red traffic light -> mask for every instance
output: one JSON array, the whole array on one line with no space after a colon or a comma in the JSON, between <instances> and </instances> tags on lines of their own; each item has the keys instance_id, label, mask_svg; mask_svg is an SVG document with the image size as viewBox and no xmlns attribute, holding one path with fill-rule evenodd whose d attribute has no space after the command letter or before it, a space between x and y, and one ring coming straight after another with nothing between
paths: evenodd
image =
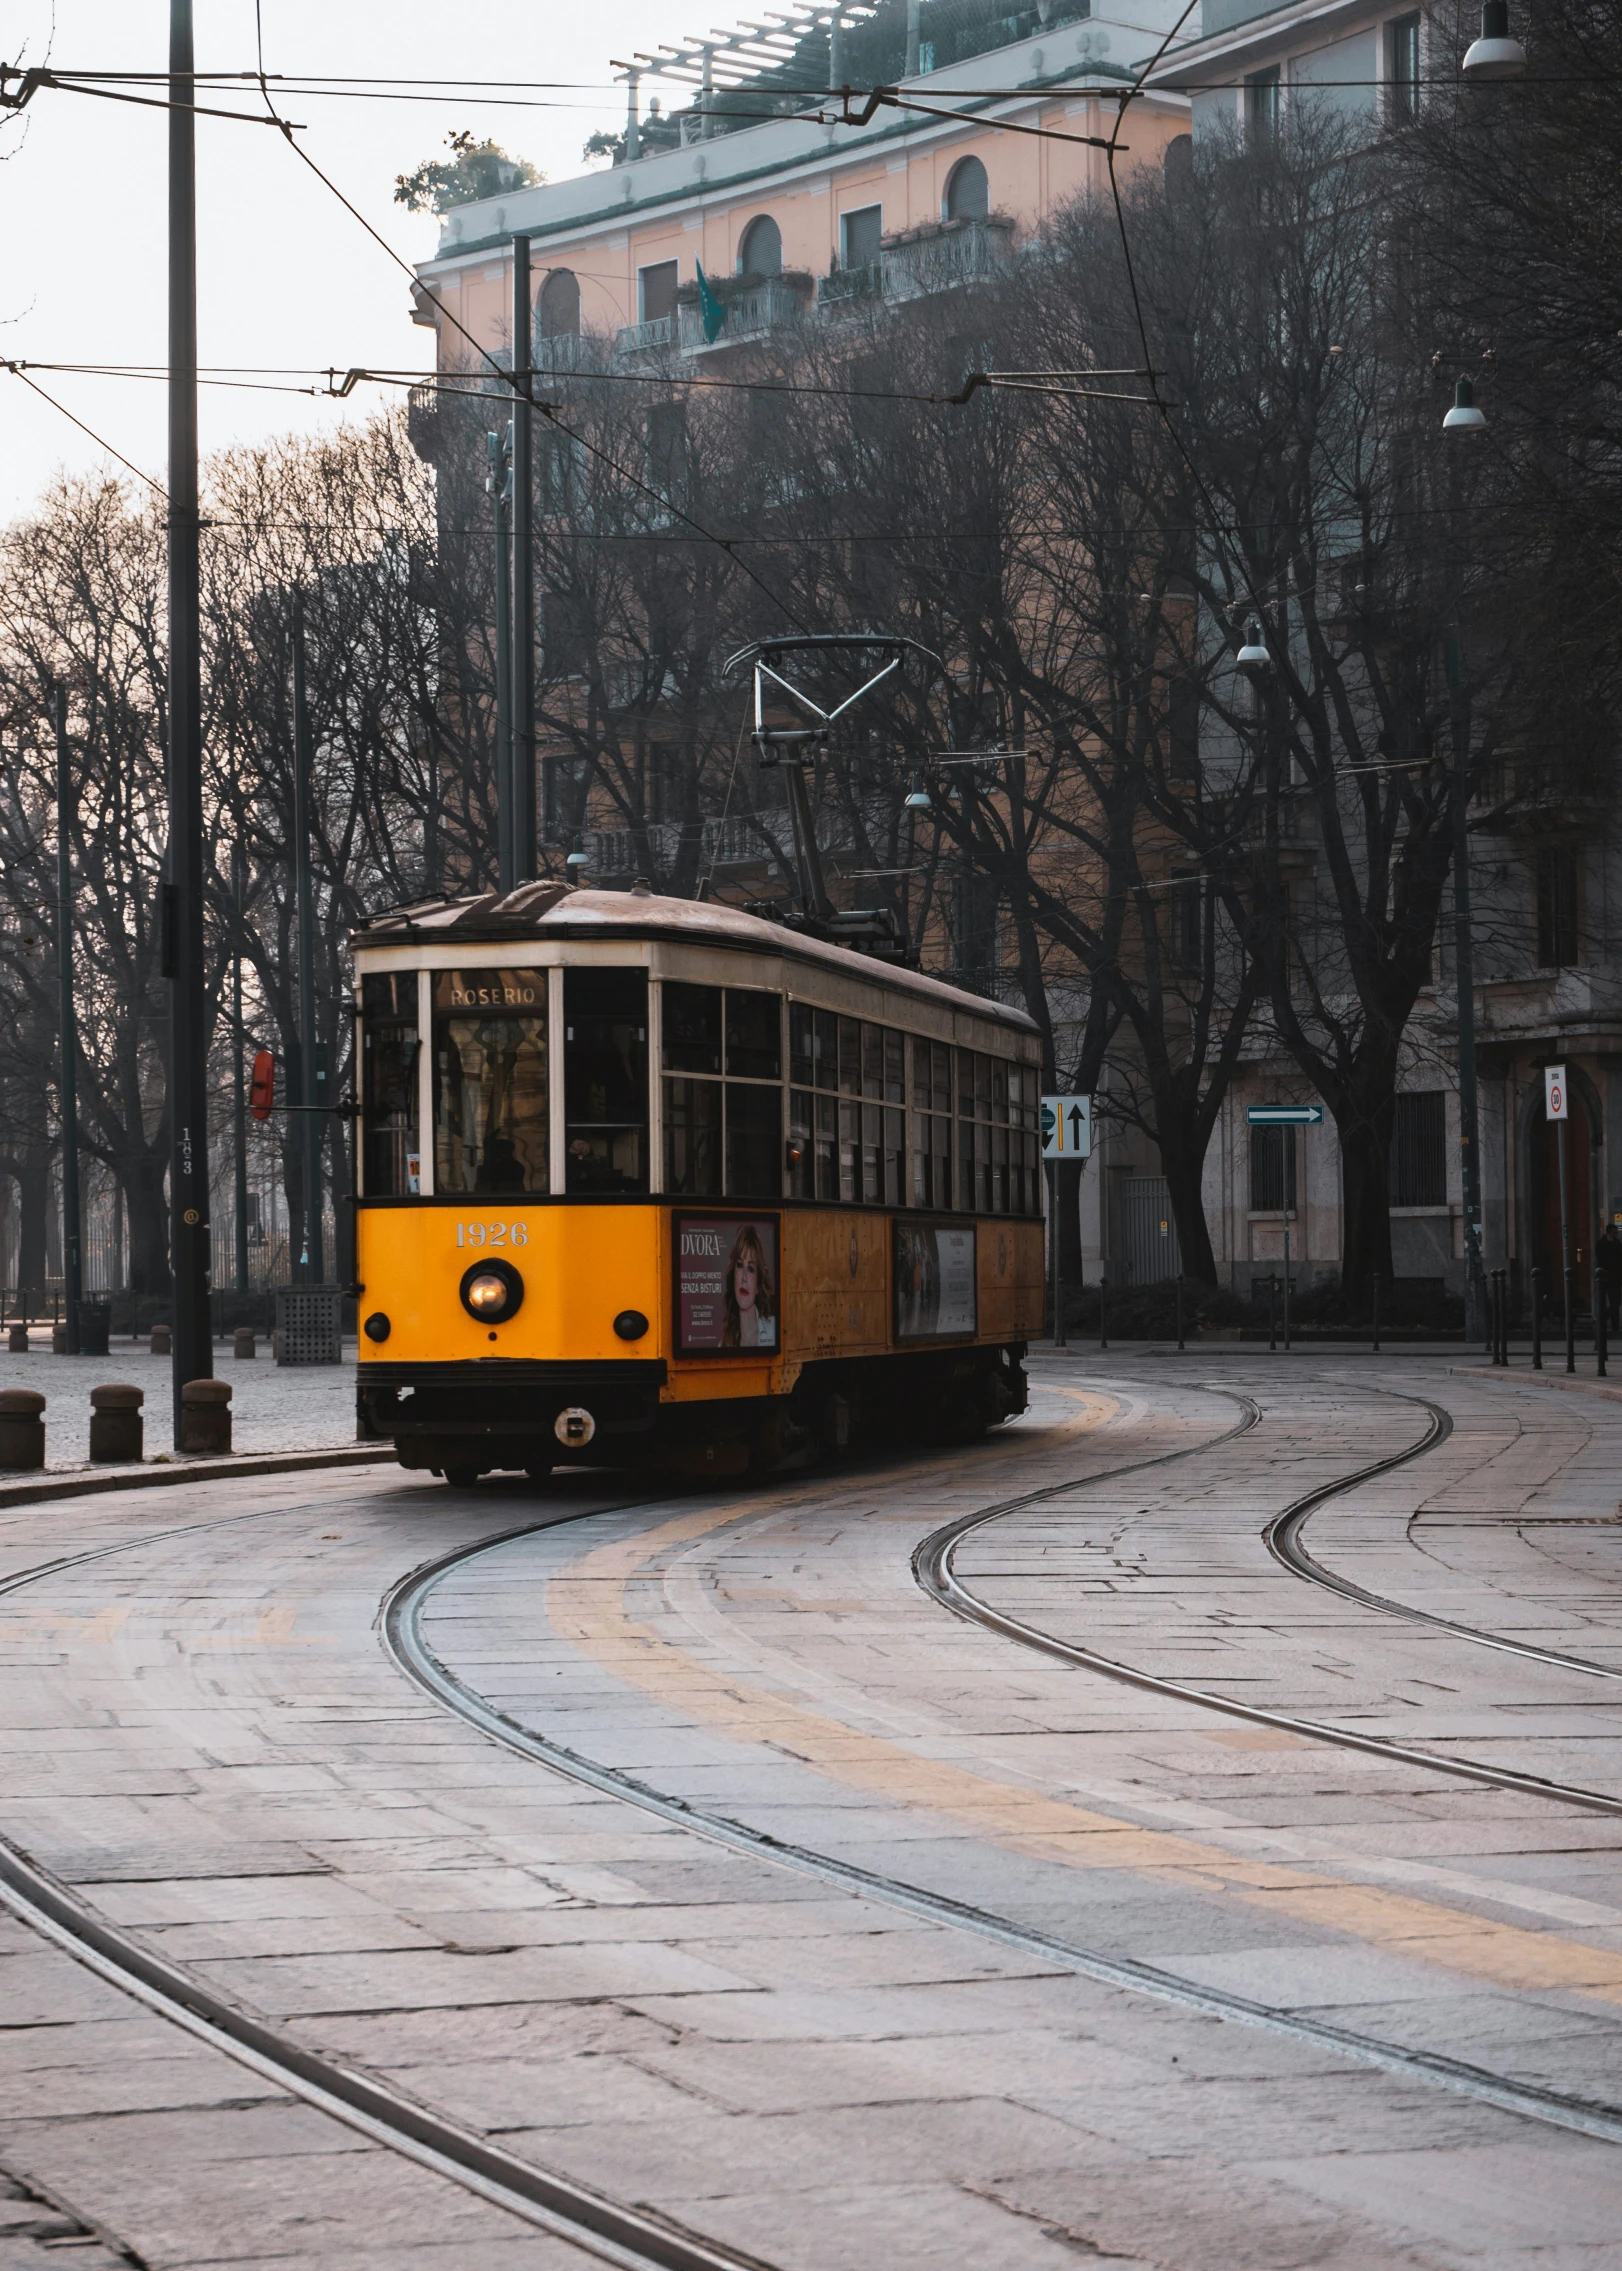
<instances>
[{"instance_id":1,"label":"red traffic light","mask_svg":"<svg viewBox=\"0 0 1622 2271\"><path fill-rule=\"evenodd\" d=\"M259 1050L253 1060L249 1100L251 1114L256 1121L266 1121L274 1109L275 1061L273 1053L267 1050Z\"/></svg>"}]
</instances>

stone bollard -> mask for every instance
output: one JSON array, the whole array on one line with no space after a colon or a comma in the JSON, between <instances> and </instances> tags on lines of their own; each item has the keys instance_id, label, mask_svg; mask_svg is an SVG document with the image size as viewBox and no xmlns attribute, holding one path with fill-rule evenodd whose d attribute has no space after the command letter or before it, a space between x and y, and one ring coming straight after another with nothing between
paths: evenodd
<instances>
[{"instance_id":1,"label":"stone bollard","mask_svg":"<svg viewBox=\"0 0 1622 2271\"><path fill-rule=\"evenodd\" d=\"M231 1386L227 1383L213 1379L200 1379L186 1383L182 1390L181 1451L188 1454L230 1454L232 1447Z\"/></svg>"},{"instance_id":2,"label":"stone bollard","mask_svg":"<svg viewBox=\"0 0 1622 2271\"><path fill-rule=\"evenodd\" d=\"M8 1352L14 1354L26 1354L30 1352L27 1323L14 1323L9 1328Z\"/></svg>"},{"instance_id":3,"label":"stone bollard","mask_svg":"<svg viewBox=\"0 0 1622 2271\"><path fill-rule=\"evenodd\" d=\"M52 1327L52 1354L60 1356L68 1354L66 1324L59 1323Z\"/></svg>"},{"instance_id":4,"label":"stone bollard","mask_svg":"<svg viewBox=\"0 0 1622 2271\"><path fill-rule=\"evenodd\" d=\"M150 1354L154 1356L169 1356L172 1352L171 1327L165 1324L154 1324L151 1329L150 1338Z\"/></svg>"},{"instance_id":5,"label":"stone bollard","mask_svg":"<svg viewBox=\"0 0 1622 2271\"><path fill-rule=\"evenodd\" d=\"M240 1326L234 1329L233 1357L239 1360L254 1359L256 1355L256 1339L254 1329L250 1326Z\"/></svg>"},{"instance_id":6,"label":"stone bollard","mask_svg":"<svg viewBox=\"0 0 1622 2271\"><path fill-rule=\"evenodd\" d=\"M139 1463L143 1457L143 1390L136 1385L110 1384L94 1388L91 1393L90 1458L93 1463Z\"/></svg>"},{"instance_id":7,"label":"stone bollard","mask_svg":"<svg viewBox=\"0 0 1622 2271\"><path fill-rule=\"evenodd\" d=\"M23 1470L41 1470L45 1463L45 1434L43 1416L47 1398L35 1391L17 1389L0 1392L0 1469Z\"/></svg>"}]
</instances>

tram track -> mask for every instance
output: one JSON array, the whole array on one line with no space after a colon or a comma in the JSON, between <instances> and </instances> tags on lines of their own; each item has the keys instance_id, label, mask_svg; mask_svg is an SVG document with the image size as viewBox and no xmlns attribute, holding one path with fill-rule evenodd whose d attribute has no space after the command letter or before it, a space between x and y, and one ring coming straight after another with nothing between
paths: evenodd
<instances>
[{"instance_id":1,"label":"tram track","mask_svg":"<svg viewBox=\"0 0 1622 2271\"><path fill-rule=\"evenodd\" d=\"M1527 2119L1622 2144L1622 2106L1521 2081L1437 2051L1418 2049L1178 1975L1161 1967L1085 1947L990 1910L787 1840L586 1756L504 1711L462 1679L435 1652L422 1630L424 1609L445 1579L528 1532L522 1530L451 1551L402 1578L384 1598L380 1622L385 1646L402 1672L454 1716L509 1751L703 1839L1111 1987L1259 2030L1396 2076L1421 2081ZM948 1552L955 1540L989 1521L1076 1489L1143 1473L1230 1442L1260 1423L1255 1400L1231 1390L1215 1389L1242 1407L1235 1426L1203 1442L1021 1494L948 1524L920 1546L917 1556ZM1310 1493L1316 1503L1432 1449L1444 1432L1433 1427L1419 1443ZM956 1613L1072 1661L1087 1661L1067 1646L976 1606ZM1096 1666L1162 1693L1207 1700L1196 1690L1135 1675L1102 1661ZM1210 1698L1211 1705L1271 1724L1316 1731L1314 1723L1290 1721ZM1510 1787L1535 1786L1540 1796L1560 1796L1563 1786L1510 1775ZM1428 1755L1380 1744L1381 1755L1446 1767ZM1596 1793L1571 1793L1576 1800L1595 1800L1602 1811L1622 1810ZM1506 1780L1486 1767L1472 1779ZM1341 1741L1340 1731L1324 1728L1323 1740Z\"/></svg>"},{"instance_id":2,"label":"tram track","mask_svg":"<svg viewBox=\"0 0 1622 2271\"><path fill-rule=\"evenodd\" d=\"M773 2271L763 2260L690 2232L644 2207L624 2203L510 2152L476 2131L447 2118L376 2076L303 2047L288 2035L206 1988L185 1970L155 1954L134 1934L109 1923L34 1857L0 1834L0 1905L103 1979L275 2087L517 2218L625 2271ZM33 1565L0 1579L0 1596L17 1593L30 1584L177 1538L274 1518L281 1509L268 1509L176 1526ZM637 1500L614 1507L590 1506L573 1518L623 1511L658 1501ZM484 1543L491 1545L551 1525L528 1523Z\"/></svg>"},{"instance_id":3,"label":"tram track","mask_svg":"<svg viewBox=\"0 0 1622 2271\"><path fill-rule=\"evenodd\" d=\"M1380 1613L1444 1631L1467 1642L1529 1661L1608 1680L1622 1680L1622 1668L1491 1632L1375 1592L1329 1568L1309 1551L1303 1535L1306 1523L1324 1501L1321 1496L1307 1496L1270 1521L1261 1535L1271 1555L1295 1576ZM1408 1397L1432 1414L1445 1434L1452 1432L1451 1416L1427 1398Z\"/></svg>"}]
</instances>

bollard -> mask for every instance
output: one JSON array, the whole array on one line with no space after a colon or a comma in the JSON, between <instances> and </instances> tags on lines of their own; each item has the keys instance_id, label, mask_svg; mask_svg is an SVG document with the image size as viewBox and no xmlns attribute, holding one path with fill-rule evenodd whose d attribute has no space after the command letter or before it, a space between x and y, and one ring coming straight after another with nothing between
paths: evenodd
<instances>
[{"instance_id":1,"label":"bollard","mask_svg":"<svg viewBox=\"0 0 1622 2271\"><path fill-rule=\"evenodd\" d=\"M1372 1278L1372 1353L1377 1354L1381 1353L1380 1324L1380 1273L1374 1272Z\"/></svg>"},{"instance_id":2,"label":"bollard","mask_svg":"<svg viewBox=\"0 0 1622 2271\"><path fill-rule=\"evenodd\" d=\"M66 1325L58 1323L52 1327L52 1355L62 1356L68 1354Z\"/></svg>"},{"instance_id":3,"label":"bollard","mask_svg":"<svg viewBox=\"0 0 1622 2271\"><path fill-rule=\"evenodd\" d=\"M12 1324L9 1328L8 1348L10 1354L26 1354L30 1352L30 1347L27 1323L22 1322Z\"/></svg>"},{"instance_id":4,"label":"bollard","mask_svg":"<svg viewBox=\"0 0 1622 2271\"><path fill-rule=\"evenodd\" d=\"M140 1463L143 1457L143 1390L138 1386L112 1383L96 1387L91 1391L90 1456L91 1463Z\"/></svg>"},{"instance_id":5,"label":"bollard","mask_svg":"<svg viewBox=\"0 0 1622 2271\"><path fill-rule=\"evenodd\" d=\"M200 1379L186 1383L182 1390L181 1452L189 1454L229 1454L232 1448L231 1386L227 1383L212 1379Z\"/></svg>"},{"instance_id":6,"label":"bollard","mask_svg":"<svg viewBox=\"0 0 1622 2271\"><path fill-rule=\"evenodd\" d=\"M47 1399L35 1390L15 1389L0 1392L0 1469L19 1470L39 1470L45 1465L45 1434L43 1416Z\"/></svg>"},{"instance_id":7,"label":"bollard","mask_svg":"<svg viewBox=\"0 0 1622 2271\"><path fill-rule=\"evenodd\" d=\"M149 1351L152 1356L168 1356L172 1354L172 1336L170 1326L165 1324L154 1324L151 1329Z\"/></svg>"},{"instance_id":8,"label":"bollard","mask_svg":"<svg viewBox=\"0 0 1622 2271\"><path fill-rule=\"evenodd\" d=\"M1541 1270L1534 1265L1529 1273L1532 1326L1532 1366L1535 1371L1543 1369L1541 1296Z\"/></svg>"},{"instance_id":9,"label":"bollard","mask_svg":"<svg viewBox=\"0 0 1622 2271\"><path fill-rule=\"evenodd\" d=\"M254 1330L251 1326L239 1326L234 1330L233 1355L236 1360L250 1360L256 1357L256 1338Z\"/></svg>"}]
</instances>

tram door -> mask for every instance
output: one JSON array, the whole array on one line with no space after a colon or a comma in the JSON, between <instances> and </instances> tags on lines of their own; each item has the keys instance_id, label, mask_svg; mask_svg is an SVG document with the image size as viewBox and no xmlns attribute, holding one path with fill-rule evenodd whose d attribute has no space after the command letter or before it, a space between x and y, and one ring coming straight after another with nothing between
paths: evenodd
<instances>
[{"instance_id":1,"label":"tram door","mask_svg":"<svg viewBox=\"0 0 1622 2271\"><path fill-rule=\"evenodd\" d=\"M1562 1302L1562 1273L1559 1157L1560 1124L1546 1120L1539 1112L1533 1121L1533 1210L1535 1257L1547 1298L1557 1310ZM1574 1271L1574 1303L1581 1309L1590 1305L1593 1213L1591 1127L1582 1097L1574 1088L1570 1089L1567 1153L1570 1258Z\"/></svg>"}]
</instances>

